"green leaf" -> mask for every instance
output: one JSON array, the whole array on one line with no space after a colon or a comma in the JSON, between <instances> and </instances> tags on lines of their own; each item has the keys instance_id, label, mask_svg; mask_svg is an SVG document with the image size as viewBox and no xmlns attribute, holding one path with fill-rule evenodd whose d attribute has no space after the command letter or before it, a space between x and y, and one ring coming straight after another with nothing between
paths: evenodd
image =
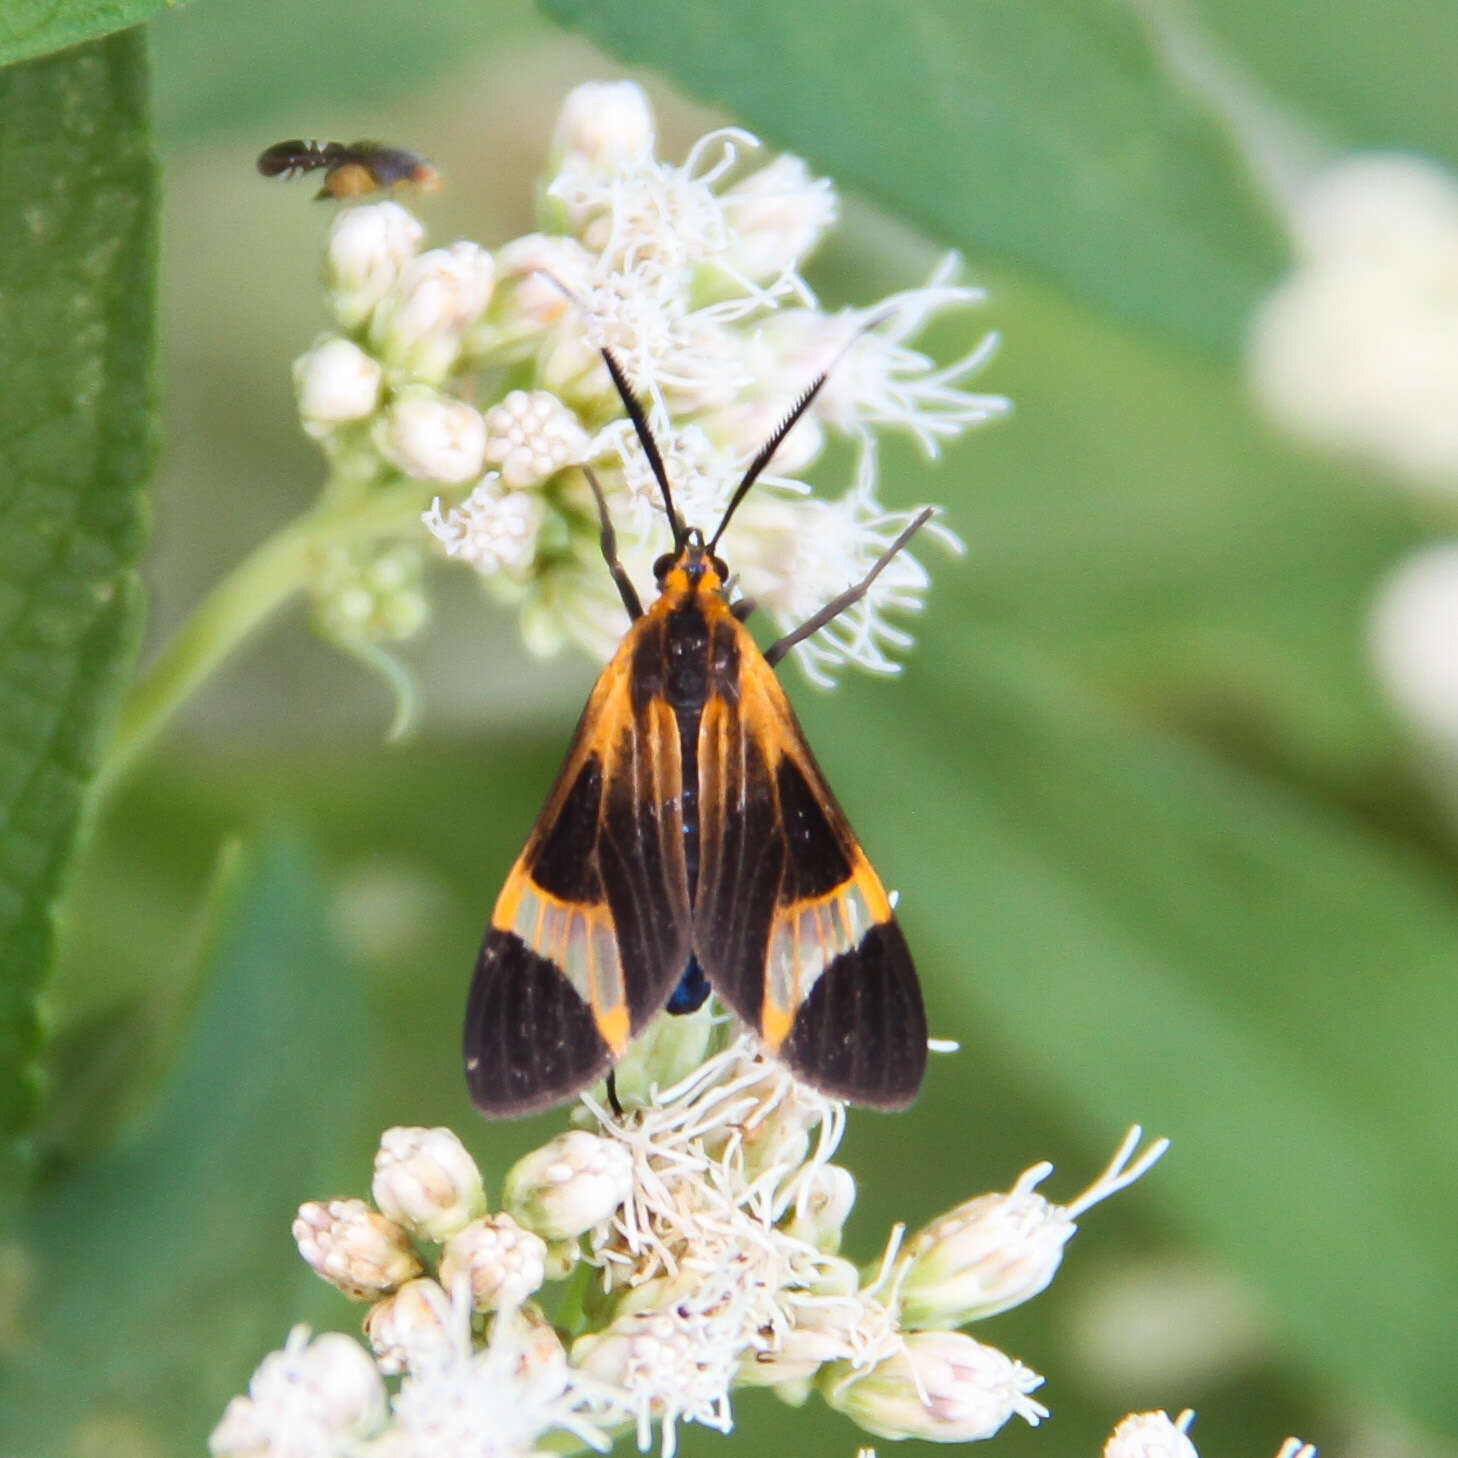
<instances>
[{"instance_id":1,"label":"green leaf","mask_svg":"<svg viewBox=\"0 0 1458 1458\"><path fill-rule=\"evenodd\" d=\"M1329 24L1312 24L1313 13L1298 6L1272 5L1259 0L1204 0L1202 22L1209 27L1216 51L1233 61L1293 111L1325 126L1336 144L1428 149L1458 168L1458 116L1452 104L1452 59L1458 52L1458 9L1446 0L1404 0L1397 6L1385 0L1344 0Z\"/></svg>"},{"instance_id":2,"label":"green leaf","mask_svg":"<svg viewBox=\"0 0 1458 1458\"><path fill-rule=\"evenodd\" d=\"M136 25L161 12L186 2L183 0L69 0L8 0L0 10L0 66L37 58L83 43L97 40Z\"/></svg>"},{"instance_id":3,"label":"green leaf","mask_svg":"<svg viewBox=\"0 0 1458 1458\"><path fill-rule=\"evenodd\" d=\"M1092 1139L1109 1146L1134 1121L1175 1142L1150 1191L1187 1231L1241 1269L1263 1294L1288 1362L1445 1430L1458 1421L1447 1339L1458 1289L1449 1233L1458 1187L1458 1071L1451 1056L1451 1029L1458 1024L1458 911L1448 871L1344 816L1223 765L1171 735L1135 728L982 625L974 635L946 623L927 627L928 662L945 664L956 641L956 672L918 670L915 699L856 690L834 717L855 724L854 772L835 781L852 809L897 765L908 792L877 796L876 858L905 891L902 915L926 976L934 1032L962 1040L965 1060L1017 1066L1034 1095L1066 1111ZM970 1094L954 1060L933 1063L927 1111L955 1141ZM826 710L810 705L829 743L835 738Z\"/></svg>"},{"instance_id":4,"label":"green leaf","mask_svg":"<svg viewBox=\"0 0 1458 1458\"><path fill-rule=\"evenodd\" d=\"M362 1031L358 980L343 963L322 927L324 896L308 857L286 843L268 845L230 908L209 990L170 1086L139 1138L48 1186L28 1210L17 1233L33 1299L21 1322L20 1345L0 1372L0 1398L8 1442L25 1452L115 1451L130 1444L149 1452L201 1453L207 1431L265 1353L281 1344L292 1321L309 1318L348 1326L353 1309L302 1266L288 1239L289 1222L300 1200L328 1194L350 1168L367 1177L368 1150L350 1146L358 1087L371 1059Z\"/></svg>"},{"instance_id":5,"label":"green leaf","mask_svg":"<svg viewBox=\"0 0 1458 1458\"><path fill-rule=\"evenodd\" d=\"M130 34L0 73L0 206L8 223L0 233L0 349L5 351L0 408L0 840L0 1188L14 1196L26 1155L23 1141L37 1104L33 1066L39 1039L35 1000L53 952L55 903L73 850L85 786L94 770L140 624L141 596L134 569L144 540L141 485L152 465L152 318L156 196L146 117L146 64L141 36Z\"/></svg>"},{"instance_id":6,"label":"green leaf","mask_svg":"<svg viewBox=\"0 0 1458 1458\"><path fill-rule=\"evenodd\" d=\"M1071 5L1054 0L844 0L833 13L766 0L714 6L687 1L651 6L620 0L542 0L548 13L630 61L653 64L701 98L725 107L776 145L800 151L836 178L948 244L1029 264L1120 316L1157 325L1204 348L1233 353L1255 299L1280 267L1280 252L1220 133L1159 71L1128 8L1111 3Z\"/></svg>"}]
</instances>

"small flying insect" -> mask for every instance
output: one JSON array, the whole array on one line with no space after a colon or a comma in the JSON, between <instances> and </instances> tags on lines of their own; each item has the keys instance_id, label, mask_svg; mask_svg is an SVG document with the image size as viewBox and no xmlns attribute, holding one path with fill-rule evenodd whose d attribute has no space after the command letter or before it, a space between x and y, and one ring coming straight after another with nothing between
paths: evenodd
<instances>
[{"instance_id":1,"label":"small flying insect","mask_svg":"<svg viewBox=\"0 0 1458 1458\"><path fill-rule=\"evenodd\" d=\"M463 1041L467 1082L477 1106L489 1117L524 1115L564 1100L607 1074L609 1099L618 1107L610 1070L632 1039L661 1011L691 1013L713 992L802 1080L837 1098L890 1111L910 1104L920 1087L928 1054L925 1014L913 963L887 894L819 770L772 666L866 594L876 577L934 513L922 510L862 579L762 653L744 624L753 602L729 599L729 571L715 550L740 503L826 380L820 375L749 464L712 536L681 522L646 414L614 355L602 354L660 489L673 545L654 565L658 597L646 611L616 552L615 535L599 483L585 467L601 519L601 550L632 624L593 688L555 786L497 901L478 957L467 1006Z\"/></svg>"},{"instance_id":2,"label":"small flying insect","mask_svg":"<svg viewBox=\"0 0 1458 1458\"><path fill-rule=\"evenodd\" d=\"M292 139L269 146L257 159L258 171L266 177L282 176L289 179L323 168L325 178L316 198L350 199L389 189L401 183L409 183L426 192L438 190L442 181L439 171L426 158L412 151L366 140L348 144Z\"/></svg>"}]
</instances>

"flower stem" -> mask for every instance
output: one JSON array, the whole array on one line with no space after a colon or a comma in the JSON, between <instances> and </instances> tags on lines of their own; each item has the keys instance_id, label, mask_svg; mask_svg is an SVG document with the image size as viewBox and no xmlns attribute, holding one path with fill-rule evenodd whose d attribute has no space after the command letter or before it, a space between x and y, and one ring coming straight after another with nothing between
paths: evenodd
<instances>
[{"instance_id":1,"label":"flower stem","mask_svg":"<svg viewBox=\"0 0 1458 1458\"><path fill-rule=\"evenodd\" d=\"M98 794L106 795L181 706L236 648L311 580L315 554L324 546L362 542L398 534L419 522L418 490L405 488L377 492L370 500L336 504L328 498L279 530L243 559L214 589L175 634L127 693L106 758L95 781Z\"/></svg>"}]
</instances>

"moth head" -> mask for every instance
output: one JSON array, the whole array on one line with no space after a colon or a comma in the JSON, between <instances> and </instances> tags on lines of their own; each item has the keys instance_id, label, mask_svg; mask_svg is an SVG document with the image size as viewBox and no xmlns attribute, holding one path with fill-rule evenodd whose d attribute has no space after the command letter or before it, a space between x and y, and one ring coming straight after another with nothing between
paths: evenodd
<instances>
[{"instance_id":1,"label":"moth head","mask_svg":"<svg viewBox=\"0 0 1458 1458\"><path fill-rule=\"evenodd\" d=\"M655 561L653 570L660 591L675 589L683 591L722 591L729 575L726 563L705 545L702 532L696 527L686 530L682 543L675 552L664 554Z\"/></svg>"}]
</instances>

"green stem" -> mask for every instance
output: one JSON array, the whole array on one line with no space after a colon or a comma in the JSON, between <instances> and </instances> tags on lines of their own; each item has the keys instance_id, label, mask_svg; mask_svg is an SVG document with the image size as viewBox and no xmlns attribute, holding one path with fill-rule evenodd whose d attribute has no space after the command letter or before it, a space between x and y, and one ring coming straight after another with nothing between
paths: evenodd
<instances>
[{"instance_id":1,"label":"green stem","mask_svg":"<svg viewBox=\"0 0 1458 1458\"><path fill-rule=\"evenodd\" d=\"M196 689L252 634L312 578L315 553L324 546L357 543L395 535L419 522L419 490L403 488L379 492L363 503L356 498L344 506L325 501L276 532L234 568L191 615L129 691L96 786L100 795L108 792Z\"/></svg>"}]
</instances>

